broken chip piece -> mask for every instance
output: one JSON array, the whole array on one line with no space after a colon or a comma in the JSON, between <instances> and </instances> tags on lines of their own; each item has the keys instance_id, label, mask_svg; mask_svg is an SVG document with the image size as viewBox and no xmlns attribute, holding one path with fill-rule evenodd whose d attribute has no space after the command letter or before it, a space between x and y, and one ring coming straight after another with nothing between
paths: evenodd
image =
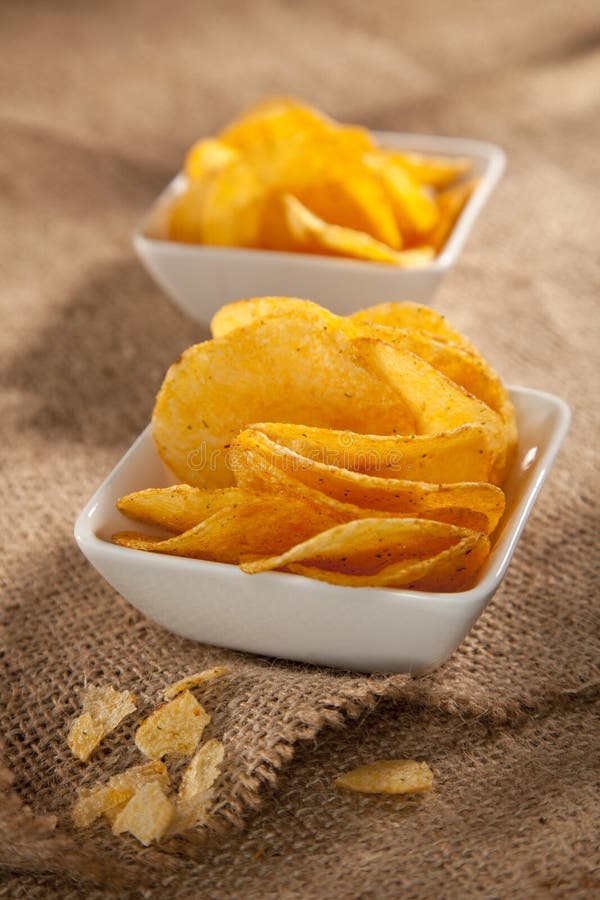
<instances>
[{"instance_id":1,"label":"broken chip piece","mask_svg":"<svg viewBox=\"0 0 600 900\"><path fill-rule=\"evenodd\" d=\"M168 829L175 811L174 805L157 782L143 784L127 804L120 812L113 824L113 833L117 835L128 831L141 843L145 846L160 839Z\"/></svg>"},{"instance_id":2,"label":"broken chip piece","mask_svg":"<svg viewBox=\"0 0 600 900\"><path fill-rule=\"evenodd\" d=\"M419 793L431 790L433 783L433 772L427 763L410 760L393 760L381 760L361 766L337 777L335 781L335 786L358 792L365 793L377 793L396 794Z\"/></svg>"},{"instance_id":3,"label":"broken chip piece","mask_svg":"<svg viewBox=\"0 0 600 900\"><path fill-rule=\"evenodd\" d=\"M80 791L78 799L72 808L72 817L75 824L79 827L87 827L102 815L106 815L110 820L112 813L118 813L141 787L155 781L166 793L170 785L169 777L166 767L163 762L157 760L130 768L110 778L107 783L96 785L90 789L84 789Z\"/></svg>"},{"instance_id":4,"label":"broken chip piece","mask_svg":"<svg viewBox=\"0 0 600 900\"><path fill-rule=\"evenodd\" d=\"M136 731L135 742L139 750L146 756L152 759L159 759L168 754L188 756L195 751L203 732L211 717L203 708L189 690L184 689L172 700L160 706L143 721Z\"/></svg>"},{"instance_id":5,"label":"broken chip piece","mask_svg":"<svg viewBox=\"0 0 600 900\"><path fill-rule=\"evenodd\" d=\"M93 751L97 747L104 737L114 730L124 718L136 709L135 698L129 691L119 692L111 686L89 686L85 692L83 699L83 707L81 715L74 720L67 738L68 746L76 757L83 761L87 761Z\"/></svg>"},{"instance_id":6,"label":"broken chip piece","mask_svg":"<svg viewBox=\"0 0 600 900\"><path fill-rule=\"evenodd\" d=\"M220 773L220 766L224 757L224 751L223 744L218 740L213 739L204 744L197 752L189 764L183 775L177 798L175 815L170 829L171 833L179 833L201 823L206 817L212 794L211 790Z\"/></svg>"},{"instance_id":7,"label":"broken chip piece","mask_svg":"<svg viewBox=\"0 0 600 900\"><path fill-rule=\"evenodd\" d=\"M229 673L228 667L216 666L188 676L168 686L164 692L164 698L168 701L184 690L199 686L201 684L213 680Z\"/></svg>"}]
</instances>

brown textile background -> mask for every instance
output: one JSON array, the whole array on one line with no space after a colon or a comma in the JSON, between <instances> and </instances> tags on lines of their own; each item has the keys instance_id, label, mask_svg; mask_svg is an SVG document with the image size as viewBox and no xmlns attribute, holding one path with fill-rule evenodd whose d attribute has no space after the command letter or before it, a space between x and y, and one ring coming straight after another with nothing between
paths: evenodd
<instances>
[{"instance_id":1,"label":"brown textile background","mask_svg":"<svg viewBox=\"0 0 600 900\"><path fill-rule=\"evenodd\" d=\"M1 294L3 594L0 799L0 897L349 897L588 897L600 889L598 814L598 573L598 224L593 194L600 177L600 17L596 2L369 2L142 2L89 4L41 1L0 5L0 186ZM139 214L174 172L191 140L220 127L247 102L274 91L299 94L341 118L380 128L472 136L496 141L507 149L510 169L435 303L480 346L508 381L553 390L571 403L574 419L569 438L532 517L503 587L464 645L441 671L421 679L366 677L221 651L175 638L137 614L92 571L71 541L72 523L80 507L147 421L164 369L203 330L184 319L145 275L131 251L130 233ZM218 795L213 833L163 850L145 850L102 829L73 834L66 814L77 788L135 762L131 732L165 683L201 666L227 662L235 675L209 686L205 704L214 714L210 732L226 741L227 767ZM66 750L65 737L84 679L127 687L140 697L140 712L109 738L91 766L82 766ZM331 787L334 774L359 762L390 754L428 759L437 773L436 791L418 803L340 795Z\"/></svg>"}]
</instances>

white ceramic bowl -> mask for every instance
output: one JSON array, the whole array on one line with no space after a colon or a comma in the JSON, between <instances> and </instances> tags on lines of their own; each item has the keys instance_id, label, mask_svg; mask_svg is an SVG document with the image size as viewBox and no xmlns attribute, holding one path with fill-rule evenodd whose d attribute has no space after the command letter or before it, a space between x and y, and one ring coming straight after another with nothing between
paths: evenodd
<instances>
[{"instance_id":1,"label":"white ceramic bowl","mask_svg":"<svg viewBox=\"0 0 600 900\"><path fill-rule=\"evenodd\" d=\"M463 210L442 252L427 266L416 269L402 269L382 264L311 255L179 243L163 239L165 213L184 180L181 173L170 183L143 218L134 235L134 245L140 259L159 284L181 309L196 320L206 324L221 305L242 298L261 296L292 296L310 299L327 307L337 314L348 314L367 304L407 299L424 302L429 301L442 277L455 263L476 219L504 170L505 156L502 150L493 144L467 139L384 132L373 132L380 145L437 155L468 157L473 161L472 173L481 180Z\"/></svg>"},{"instance_id":2,"label":"white ceramic bowl","mask_svg":"<svg viewBox=\"0 0 600 900\"><path fill-rule=\"evenodd\" d=\"M109 583L135 607L171 631L199 641L266 655L369 672L421 672L440 665L458 646L497 589L505 573L525 523L567 431L570 415L567 405L552 394L515 386L510 393L516 408L520 439L518 456L506 484L507 510L495 534L492 552L474 588L456 594L429 593L387 588L354 588L335 586L288 573L270 572L247 576L236 566L132 550L109 543L113 532L133 527L114 507L118 497L141 488L171 485L175 481L157 455L149 426L139 437L79 515L74 534L83 553Z\"/></svg>"}]
</instances>

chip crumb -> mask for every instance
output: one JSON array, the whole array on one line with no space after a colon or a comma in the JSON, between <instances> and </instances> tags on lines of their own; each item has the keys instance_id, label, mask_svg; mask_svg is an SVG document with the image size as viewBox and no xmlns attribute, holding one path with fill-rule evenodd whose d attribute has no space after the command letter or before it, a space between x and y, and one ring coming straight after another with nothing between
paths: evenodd
<instances>
[{"instance_id":1,"label":"chip crumb","mask_svg":"<svg viewBox=\"0 0 600 900\"><path fill-rule=\"evenodd\" d=\"M128 691L119 692L111 686L100 687L91 685L84 693L82 713L73 722L67 738L67 744L75 756L82 761L87 761L95 748L99 745L103 738L115 729L125 717L136 709L135 697Z\"/></svg>"},{"instance_id":2,"label":"chip crumb","mask_svg":"<svg viewBox=\"0 0 600 900\"><path fill-rule=\"evenodd\" d=\"M143 846L148 846L154 841L160 840L168 828L174 814L174 806L170 799L166 796L159 784L154 781L141 786L115 819L112 832L116 835L129 831Z\"/></svg>"},{"instance_id":3,"label":"chip crumb","mask_svg":"<svg viewBox=\"0 0 600 900\"><path fill-rule=\"evenodd\" d=\"M410 760L381 760L362 766L338 776L335 781L335 786L358 792L367 793L377 793L398 794L417 793L429 791L433 785L433 772L427 763Z\"/></svg>"},{"instance_id":4,"label":"chip crumb","mask_svg":"<svg viewBox=\"0 0 600 900\"><path fill-rule=\"evenodd\" d=\"M188 676L168 686L164 692L164 698L168 701L178 694L187 689L193 688L211 680L218 678L229 673L228 667L217 666Z\"/></svg>"},{"instance_id":5,"label":"chip crumb","mask_svg":"<svg viewBox=\"0 0 600 900\"><path fill-rule=\"evenodd\" d=\"M184 689L172 700L160 706L143 721L136 731L135 742L139 750L146 756L152 759L159 759L167 754L186 756L193 754L211 717L203 708L189 690Z\"/></svg>"},{"instance_id":6,"label":"chip crumb","mask_svg":"<svg viewBox=\"0 0 600 900\"><path fill-rule=\"evenodd\" d=\"M170 834L178 834L204 822L207 817L208 810L212 797L212 788L220 773L220 766L224 757L224 749L221 741L213 739L205 743L197 752L184 772L176 801L176 808L175 815L171 824Z\"/></svg>"},{"instance_id":7,"label":"chip crumb","mask_svg":"<svg viewBox=\"0 0 600 900\"><path fill-rule=\"evenodd\" d=\"M138 766L132 767L112 777L104 784L98 784L88 789L80 790L79 796L72 809L72 818L77 827L88 827L102 815L112 822L115 817L133 796L143 785L154 782L166 791L171 787L167 767L160 761L153 761Z\"/></svg>"}]
</instances>

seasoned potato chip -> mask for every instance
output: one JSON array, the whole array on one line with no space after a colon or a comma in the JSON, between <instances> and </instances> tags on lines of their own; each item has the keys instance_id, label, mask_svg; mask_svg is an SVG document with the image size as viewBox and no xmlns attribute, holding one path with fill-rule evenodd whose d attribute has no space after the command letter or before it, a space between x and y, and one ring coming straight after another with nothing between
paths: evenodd
<instances>
[{"instance_id":1,"label":"seasoned potato chip","mask_svg":"<svg viewBox=\"0 0 600 900\"><path fill-rule=\"evenodd\" d=\"M422 248L412 251L395 251L385 244L366 233L350 228L327 223L313 213L291 194L286 194L283 198L285 209L287 227L301 248L307 251L326 253L400 266L416 267L427 263L434 256L432 248Z\"/></svg>"},{"instance_id":2,"label":"seasoned potato chip","mask_svg":"<svg viewBox=\"0 0 600 900\"><path fill-rule=\"evenodd\" d=\"M489 552L489 540L485 535L431 520L406 518L368 518L350 522L330 529L276 557L250 560L242 563L242 569L250 574L275 569L286 569L337 584L352 586L409 586L419 589L419 582L427 577L428 590L458 590L471 580L475 572L468 559L474 552L479 567Z\"/></svg>"},{"instance_id":3,"label":"seasoned potato chip","mask_svg":"<svg viewBox=\"0 0 600 900\"><path fill-rule=\"evenodd\" d=\"M139 750L146 756L152 759L159 759L167 754L188 756L195 751L203 732L211 717L203 708L189 690L184 690L172 700L160 706L143 721L136 731L135 742Z\"/></svg>"},{"instance_id":4,"label":"seasoned potato chip","mask_svg":"<svg viewBox=\"0 0 600 900\"><path fill-rule=\"evenodd\" d=\"M185 160L184 171L190 180L198 180L203 179L219 171L239 156L238 152L232 147L221 141L214 139L204 139L197 142L189 151Z\"/></svg>"},{"instance_id":5,"label":"seasoned potato chip","mask_svg":"<svg viewBox=\"0 0 600 900\"><path fill-rule=\"evenodd\" d=\"M335 781L336 786L358 792L395 794L418 793L429 791L433 785L433 773L427 763L410 760L380 760L375 762L361 766L339 776Z\"/></svg>"},{"instance_id":6,"label":"seasoned potato chip","mask_svg":"<svg viewBox=\"0 0 600 900\"><path fill-rule=\"evenodd\" d=\"M254 495L247 492L243 501L224 508L184 533L168 539L163 539L134 532L123 532L113 535L113 543L133 549L229 563L238 563L242 555L251 554L262 555L283 552L295 544L335 524L355 517L353 507L345 509L343 505L324 497L315 497Z\"/></svg>"},{"instance_id":7,"label":"seasoned potato chip","mask_svg":"<svg viewBox=\"0 0 600 900\"><path fill-rule=\"evenodd\" d=\"M168 773L165 765L160 761L153 761L145 764L130 768L110 778L106 784L97 785L90 789L82 789L72 811L73 822L79 827L87 827L103 814L110 817L113 812L118 811L131 799L136 791L145 784L152 782L158 783L164 792L168 792L170 784Z\"/></svg>"},{"instance_id":8,"label":"seasoned potato chip","mask_svg":"<svg viewBox=\"0 0 600 900\"><path fill-rule=\"evenodd\" d=\"M250 489L279 489L282 483L290 491L299 482L343 503L365 508L371 516L374 511L436 519L490 533L494 530L504 510L505 503L503 490L486 482L474 483L435 484L369 475L325 463L300 455L289 448L272 440L256 429L246 429L236 439L236 478L239 484ZM273 466L285 477L278 482L272 477Z\"/></svg>"},{"instance_id":9,"label":"seasoned potato chip","mask_svg":"<svg viewBox=\"0 0 600 900\"><path fill-rule=\"evenodd\" d=\"M437 223L426 239L437 251L441 251L448 239L457 220L470 197L478 184L478 179L474 179L449 188L438 195L437 200L440 215Z\"/></svg>"},{"instance_id":10,"label":"seasoned potato chip","mask_svg":"<svg viewBox=\"0 0 600 900\"><path fill-rule=\"evenodd\" d=\"M419 183L430 186L438 190L442 190L448 187L460 177L469 172L472 167L472 162L468 158L454 157L427 156L414 152L386 150L381 151L397 164L404 167Z\"/></svg>"},{"instance_id":11,"label":"seasoned potato chip","mask_svg":"<svg viewBox=\"0 0 600 900\"><path fill-rule=\"evenodd\" d=\"M194 181L187 185L184 191L175 197L166 220L166 229L170 240L193 244L201 243L205 240L204 223L204 207L208 189L209 181Z\"/></svg>"},{"instance_id":12,"label":"seasoned potato chip","mask_svg":"<svg viewBox=\"0 0 600 900\"><path fill-rule=\"evenodd\" d=\"M253 427L277 442L304 456L334 466L381 477L442 484L487 481L493 466L493 455L488 443L485 430L481 425L465 425L447 432L430 435L400 435L396 436L361 434L355 432L280 423L257 423Z\"/></svg>"},{"instance_id":13,"label":"seasoned potato chip","mask_svg":"<svg viewBox=\"0 0 600 900\"><path fill-rule=\"evenodd\" d=\"M477 353L472 343L459 332L449 325L445 317L434 309L409 301L403 301L394 303L390 302L372 306L361 310L348 317L352 321L368 322L385 326L425 332L439 340L451 342L468 350Z\"/></svg>"},{"instance_id":14,"label":"seasoned potato chip","mask_svg":"<svg viewBox=\"0 0 600 900\"><path fill-rule=\"evenodd\" d=\"M381 434L415 433L414 418L406 393L397 382L402 373L395 372L387 355L380 360L375 350L363 339L349 339L336 329L320 328L318 323L282 317L273 317L233 331L221 338L193 346L169 369L158 396L153 415L153 430L159 454L181 480L198 486L219 487L230 485L233 479L226 460L227 446L239 431L249 424L268 420ZM382 344L393 356L394 348Z\"/></svg>"},{"instance_id":15,"label":"seasoned potato chip","mask_svg":"<svg viewBox=\"0 0 600 900\"><path fill-rule=\"evenodd\" d=\"M298 317L303 319L307 318L320 319L326 323L330 322L336 323L339 318L322 307L311 301L296 298L282 297L264 297L236 301L222 306L213 317L210 324L211 331L213 338L219 338L240 327L244 327L256 321L273 316L281 315Z\"/></svg>"},{"instance_id":16,"label":"seasoned potato chip","mask_svg":"<svg viewBox=\"0 0 600 900\"><path fill-rule=\"evenodd\" d=\"M193 688L207 682L223 676L229 673L228 667L218 666L185 677L167 687L164 692L164 698L168 701L184 690Z\"/></svg>"},{"instance_id":17,"label":"seasoned potato chip","mask_svg":"<svg viewBox=\"0 0 600 900\"><path fill-rule=\"evenodd\" d=\"M158 841L165 834L172 820L175 810L174 804L165 794L157 782L149 782L140 787L124 808L120 811L113 824L113 833L117 835L129 831L143 846L148 846L154 841Z\"/></svg>"},{"instance_id":18,"label":"seasoned potato chip","mask_svg":"<svg viewBox=\"0 0 600 900\"><path fill-rule=\"evenodd\" d=\"M382 153L373 153L365 155L365 161L379 177L390 202L405 244L413 245L427 236L437 224L440 215L434 198L419 182L415 180L403 165L397 163L392 156Z\"/></svg>"},{"instance_id":19,"label":"seasoned potato chip","mask_svg":"<svg viewBox=\"0 0 600 900\"><path fill-rule=\"evenodd\" d=\"M470 395L423 359L410 352L401 352L389 344L373 338L356 338L355 345L377 373L383 378L399 386L415 421L415 434L433 434L472 423L481 424L485 430L488 442L492 452L492 469L488 480L501 485L505 473L509 456L508 436L502 418L481 401Z\"/></svg>"},{"instance_id":20,"label":"seasoned potato chip","mask_svg":"<svg viewBox=\"0 0 600 900\"><path fill-rule=\"evenodd\" d=\"M141 522L180 533L188 530L221 510L239 506L247 499L246 493L238 488L207 490L182 484L164 488L151 488L135 492L119 499L116 506L124 515Z\"/></svg>"},{"instance_id":21,"label":"seasoned potato chip","mask_svg":"<svg viewBox=\"0 0 600 900\"><path fill-rule=\"evenodd\" d=\"M212 794L211 790L220 773L220 767L224 757L224 751L223 744L218 740L213 739L204 744L197 752L186 769L183 775L177 798L175 815L170 829L170 833L179 833L205 821Z\"/></svg>"},{"instance_id":22,"label":"seasoned potato chip","mask_svg":"<svg viewBox=\"0 0 600 900\"><path fill-rule=\"evenodd\" d=\"M67 740L68 746L76 757L83 761L87 761L93 751L99 744L103 738L115 729L124 718L136 709L135 698L130 692L126 691L121 692L117 691L111 686L99 687L90 685L84 693L82 714L73 721Z\"/></svg>"}]
</instances>

